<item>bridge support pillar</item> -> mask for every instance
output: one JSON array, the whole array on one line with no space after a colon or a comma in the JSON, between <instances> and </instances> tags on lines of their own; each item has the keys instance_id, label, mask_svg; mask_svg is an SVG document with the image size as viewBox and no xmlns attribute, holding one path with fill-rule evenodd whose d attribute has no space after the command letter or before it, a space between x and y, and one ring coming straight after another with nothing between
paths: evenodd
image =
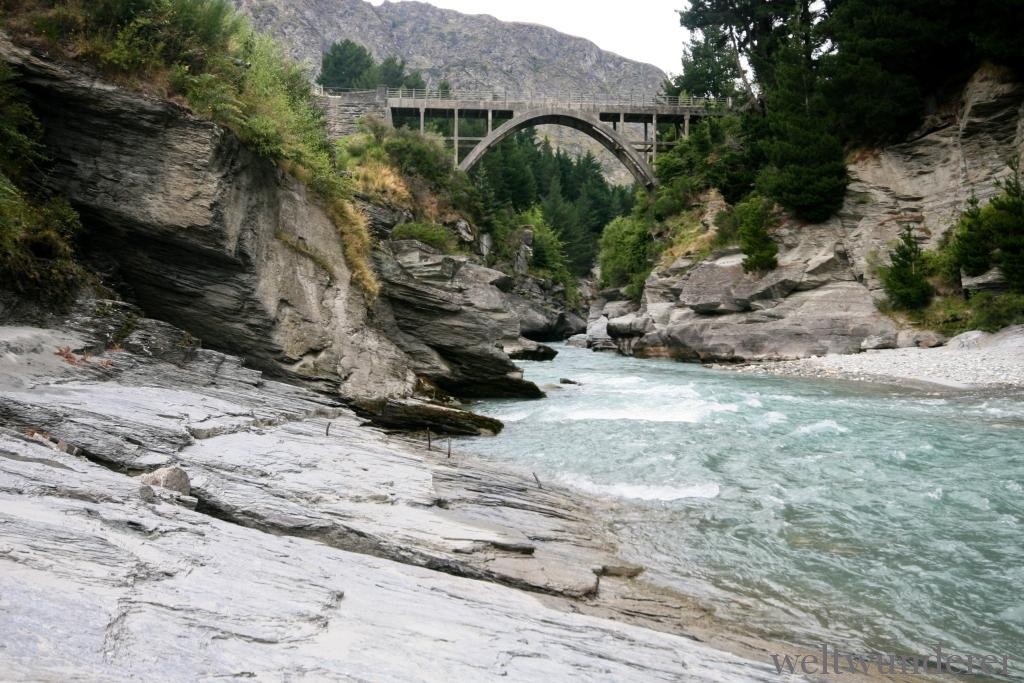
<instances>
[{"instance_id":1,"label":"bridge support pillar","mask_svg":"<svg viewBox=\"0 0 1024 683\"><path fill-rule=\"evenodd\" d=\"M459 130L459 109L455 107L454 112L453 141L454 153L454 164L457 168L460 162L459 153L460 149Z\"/></svg>"},{"instance_id":2,"label":"bridge support pillar","mask_svg":"<svg viewBox=\"0 0 1024 683\"><path fill-rule=\"evenodd\" d=\"M425 131L425 108L420 106L419 111L419 129L421 136Z\"/></svg>"},{"instance_id":3,"label":"bridge support pillar","mask_svg":"<svg viewBox=\"0 0 1024 683\"><path fill-rule=\"evenodd\" d=\"M687 138L689 137L690 121L690 115L687 113L684 117L684 137Z\"/></svg>"},{"instance_id":4,"label":"bridge support pillar","mask_svg":"<svg viewBox=\"0 0 1024 683\"><path fill-rule=\"evenodd\" d=\"M487 113L487 135L490 135L492 133L493 121L493 110L488 108Z\"/></svg>"},{"instance_id":5,"label":"bridge support pillar","mask_svg":"<svg viewBox=\"0 0 1024 683\"><path fill-rule=\"evenodd\" d=\"M658 131L657 114L656 112L652 114L653 121L652 126L653 130L652 143L652 159L655 163L657 159L658 145L658 139L657 141Z\"/></svg>"},{"instance_id":6,"label":"bridge support pillar","mask_svg":"<svg viewBox=\"0 0 1024 683\"><path fill-rule=\"evenodd\" d=\"M650 164L650 148L648 147L649 141L649 125L645 120L643 123L643 142L642 147L645 160Z\"/></svg>"}]
</instances>

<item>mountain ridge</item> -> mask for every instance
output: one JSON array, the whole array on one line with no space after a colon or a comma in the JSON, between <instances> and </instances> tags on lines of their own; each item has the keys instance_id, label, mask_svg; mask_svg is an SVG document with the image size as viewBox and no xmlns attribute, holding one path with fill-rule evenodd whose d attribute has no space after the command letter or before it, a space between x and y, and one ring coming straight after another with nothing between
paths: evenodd
<instances>
[{"instance_id":1,"label":"mountain ridge","mask_svg":"<svg viewBox=\"0 0 1024 683\"><path fill-rule=\"evenodd\" d=\"M376 6L362 0L234 0L236 6L251 18L256 28L271 32L285 44L294 58L318 67L320 54L333 42L346 39L365 45L378 60L393 54L406 60L410 69L420 70L431 85L445 78L456 88L493 88L519 92L552 93L572 91L658 93L666 76L659 68L604 50L587 38L567 34L541 24L503 21L488 14L464 14L417 1L389 2Z\"/></svg>"}]
</instances>

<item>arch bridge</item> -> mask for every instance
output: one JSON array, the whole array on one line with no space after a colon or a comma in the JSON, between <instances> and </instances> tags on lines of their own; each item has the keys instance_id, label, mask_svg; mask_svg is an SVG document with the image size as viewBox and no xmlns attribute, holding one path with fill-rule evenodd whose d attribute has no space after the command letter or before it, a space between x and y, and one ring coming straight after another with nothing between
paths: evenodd
<instances>
[{"instance_id":1,"label":"arch bridge","mask_svg":"<svg viewBox=\"0 0 1024 683\"><path fill-rule=\"evenodd\" d=\"M594 139L616 156L640 184L649 189L657 185L652 166L659 153L666 151L688 135L692 124L697 119L725 114L733 103L724 99L638 95L610 95L567 93L563 96L510 95L506 92L389 89L379 88L373 91L322 91L328 127L333 136L345 135L355 130L357 119L368 114L378 115L392 125L407 125L425 131L429 122L445 121L446 138L453 148L453 163L468 172L497 144L519 130L543 124L561 125L581 131Z\"/></svg>"}]
</instances>

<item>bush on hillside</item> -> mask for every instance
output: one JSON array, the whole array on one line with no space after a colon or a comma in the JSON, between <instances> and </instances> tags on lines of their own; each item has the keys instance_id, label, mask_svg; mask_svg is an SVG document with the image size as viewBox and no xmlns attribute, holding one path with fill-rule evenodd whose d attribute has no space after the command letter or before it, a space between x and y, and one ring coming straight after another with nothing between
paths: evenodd
<instances>
[{"instance_id":1,"label":"bush on hillside","mask_svg":"<svg viewBox=\"0 0 1024 683\"><path fill-rule=\"evenodd\" d=\"M601 270L601 285L615 287L626 286L631 296L638 297L642 290L643 284L650 272L653 264L652 254L654 242L647 223L634 215L616 218L606 227L600 241L599 261Z\"/></svg>"},{"instance_id":2,"label":"bush on hillside","mask_svg":"<svg viewBox=\"0 0 1024 683\"><path fill-rule=\"evenodd\" d=\"M1012 175L999 185L1003 192L982 207L974 196L969 200L967 208L953 230L948 244L943 251L948 251L952 262L952 268L972 277L982 275L994 266L998 266L1011 290L1024 294L1024 189L1017 160L1012 160L1011 165Z\"/></svg>"},{"instance_id":3,"label":"bush on hillside","mask_svg":"<svg viewBox=\"0 0 1024 683\"><path fill-rule=\"evenodd\" d=\"M411 222L395 226L390 235L391 240L417 240L437 249L443 253L449 254L457 251L458 244L453 233L443 226L435 223Z\"/></svg>"},{"instance_id":4,"label":"bush on hillside","mask_svg":"<svg viewBox=\"0 0 1024 683\"><path fill-rule=\"evenodd\" d=\"M743 266L744 272L765 272L776 268L778 248L769 235L768 228L772 211L772 201L754 195L737 205L733 210L735 220L738 225L739 242L744 255Z\"/></svg>"},{"instance_id":5,"label":"bush on hillside","mask_svg":"<svg viewBox=\"0 0 1024 683\"><path fill-rule=\"evenodd\" d=\"M934 291L927 278L927 263L922 251L913 234L911 229L908 225L903 230L895 247L889 254L891 265L880 269L882 283L890 304L895 308L909 310L918 310L928 305L932 298Z\"/></svg>"},{"instance_id":6,"label":"bush on hillside","mask_svg":"<svg viewBox=\"0 0 1024 683\"><path fill-rule=\"evenodd\" d=\"M76 290L84 278L84 272L74 258L73 239L81 227L77 213L63 200L34 197L20 187L23 174L42 159L37 139L42 131L38 121L18 89L13 84L13 74L6 65L0 64L0 282L4 287L48 305L63 307L70 303Z\"/></svg>"},{"instance_id":7,"label":"bush on hillside","mask_svg":"<svg viewBox=\"0 0 1024 683\"><path fill-rule=\"evenodd\" d=\"M1019 293L1024 293L1024 190L1018 160L1011 161L1012 175L1000 185L1004 192L992 200L989 206L993 214L987 218L987 229L992 236L997 251L995 259L1010 289Z\"/></svg>"}]
</instances>

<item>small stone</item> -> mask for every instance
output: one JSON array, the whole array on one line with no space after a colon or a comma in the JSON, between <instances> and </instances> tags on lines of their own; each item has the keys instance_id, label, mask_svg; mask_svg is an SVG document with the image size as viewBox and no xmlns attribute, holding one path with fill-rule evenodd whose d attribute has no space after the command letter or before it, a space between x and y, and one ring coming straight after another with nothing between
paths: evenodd
<instances>
[{"instance_id":1,"label":"small stone","mask_svg":"<svg viewBox=\"0 0 1024 683\"><path fill-rule=\"evenodd\" d=\"M587 335L585 334L577 334L570 337L566 342L567 345L576 348L587 348L588 344Z\"/></svg>"},{"instance_id":2,"label":"small stone","mask_svg":"<svg viewBox=\"0 0 1024 683\"><path fill-rule=\"evenodd\" d=\"M566 378L560 378L558 383L565 385L579 385L582 383Z\"/></svg>"},{"instance_id":3,"label":"small stone","mask_svg":"<svg viewBox=\"0 0 1024 683\"><path fill-rule=\"evenodd\" d=\"M158 500L156 494L152 488L148 485L145 484L139 487L139 493L140 497L144 502L149 503L154 503Z\"/></svg>"},{"instance_id":4,"label":"small stone","mask_svg":"<svg viewBox=\"0 0 1024 683\"><path fill-rule=\"evenodd\" d=\"M166 489L176 492L184 496L189 496L191 493L191 487L189 478L187 474L181 467L175 466L168 466L140 476L139 479L143 484L159 486Z\"/></svg>"}]
</instances>

